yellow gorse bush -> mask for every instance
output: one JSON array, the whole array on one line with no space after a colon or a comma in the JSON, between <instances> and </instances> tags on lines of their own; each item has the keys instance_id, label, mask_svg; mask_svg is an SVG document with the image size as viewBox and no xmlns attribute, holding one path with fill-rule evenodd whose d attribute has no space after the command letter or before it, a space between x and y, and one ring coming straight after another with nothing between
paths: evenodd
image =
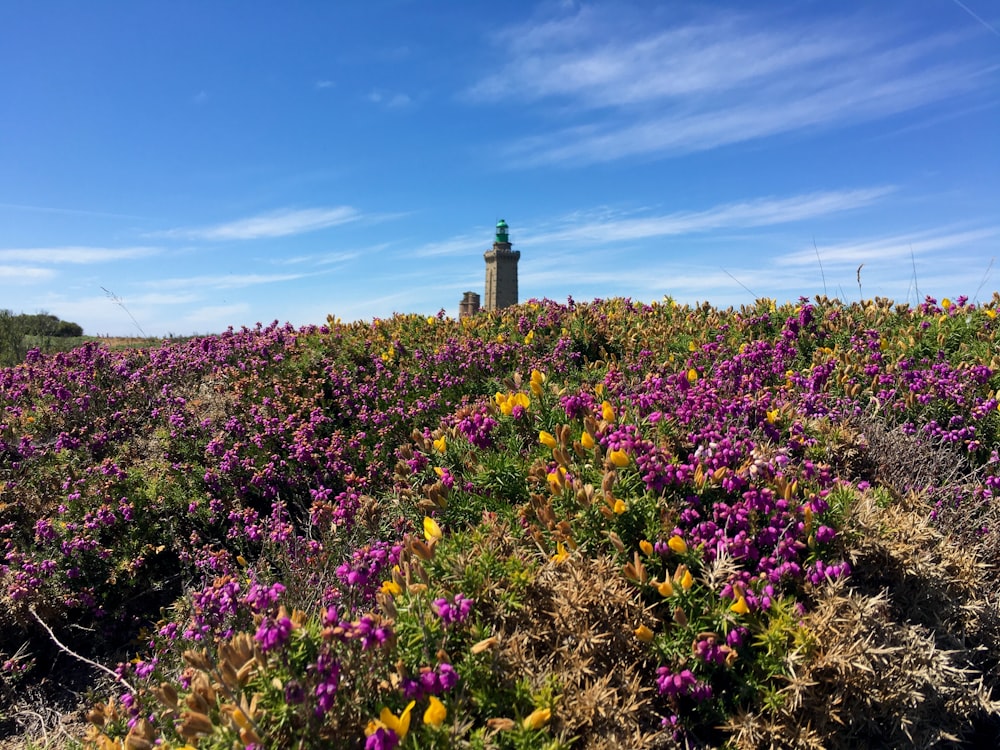
<instances>
[{"instance_id":1,"label":"yellow gorse bush","mask_svg":"<svg viewBox=\"0 0 1000 750\"><path fill-rule=\"evenodd\" d=\"M429 701L429 706L425 711L423 717L423 722L428 725L432 726L436 728L441 726L447 717L447 710L443 703L435 696L430 696Z\"/></svg>"},{"instance_id":2,"label":"yellow gorse bush","mask_svg":"<svg viewBox=\"0 0 1000 750\"><path fill-rule=\"evenodd\" d=\"M558 444L556 438L550 433L544 430L539 432L539 442L551 449L555 449Z\"/></svg>"},{"instance_id":3,"label":"yellow gorse bush","mask_svg":"<svg viewBox=\"0 0 1000 750\"><path fill-rule=\"evenodd\" d=\"M440 527L434 519L426 515L423 520L423 527L424 535L428 542L430 542L441 539L443 537L443 533Z\"/></svg>"},{"instance_id":4,"label":"yellow gorse bush","mask_svg":"<svg viewBox=\"0 0 1000 750\"><path fill-rule=\"evenodd\" d=\"M409 730L412 710L416 704L416 701L411 701L398 717L385 707L382 708L379 718L374 720L370 721L365 730L366 735L374 734L379 728L384 728L393 731L401 740L404 739Z\"/></svg>"},{"instance_id":5,"label":"yellow gorse bush","mask_svg":"<svg viewBox=\"0 0 1000 750\"><path fill-rule=\"evenodd\" d=\"M523 728L530 730L536 730L545 726L551 720L551 709L547 708L535 710L524 719L523 724Z\"/></svg>"},{"instance_id":6,"label":"yellow gorse bush","mask_svg":"<svg viewBox=\"0 0 1000 750\"><path fill-rule=\"evenodd\" d=\"M631 460L628 454L624 450L618 449L612 451L608 454L608 458L614 466L621 468L630 465Z\"/></svg>"}]
</instances>

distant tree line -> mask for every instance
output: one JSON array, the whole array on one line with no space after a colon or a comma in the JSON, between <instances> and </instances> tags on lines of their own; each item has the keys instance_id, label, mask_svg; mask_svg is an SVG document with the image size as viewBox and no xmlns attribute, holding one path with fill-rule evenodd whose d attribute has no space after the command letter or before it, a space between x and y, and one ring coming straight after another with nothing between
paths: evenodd
<instances>
[{"instance_id":1,"label":"distant tree line","mask_svg":"<svg viewBox=\"0 0 1000 750\"><path fill-rule=\"evenodd\" d=\"M56 316L43 312L35 314L16 314L3 308L0 312L0 366L9 366L22 362L30 346L43 346L53 339L62 339L83 336L83 330L81 326L75 323L61 320Z\"/></svg>"}]
</instances>

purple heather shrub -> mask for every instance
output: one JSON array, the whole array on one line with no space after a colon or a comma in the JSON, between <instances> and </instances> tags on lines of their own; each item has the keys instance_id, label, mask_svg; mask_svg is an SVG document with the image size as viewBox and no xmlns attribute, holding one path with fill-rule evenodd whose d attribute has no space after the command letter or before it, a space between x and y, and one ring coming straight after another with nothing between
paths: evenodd
<instances>
[{"instance_id":1,"label":"purple heather shrub","mask_svg":"<svg viewBox=\"0 0 1000 750\"><path fill-rule=\"evenodd\" d=\"M266 652L283 646L289 639L294 626L291 620L286 616L275 618L265 617L261 622L253 638L260 644L262 651Z\"/></svg>"},{"instance_id":2,"label":"purple heather shrub","mask_svg":"<svg viewBox=\"0 0 1000 750\"><path fill-rule=\"evenodd\" d=\"M400 739L394 731L379 726L371 735L366 738L365 746L365 750L394 750L399 746Z\"/></svg>"},{"instance_id":3,"label":"purple heather shrub","mask_svg":"<svg viewBox=\"0 0 1000 750\"><path fill-rule=\"evenodd\" d=\"M336 694L339 688L341 667L339 662L327 652L321 652L317 660L315 667L316 672L321 678L315 689L316 705L315 714L321 717L333 708L336 698Z\"/></svg>"},{"instance_id":4,"label":"purple heather shrub","mask_svg":"<svg viewBox=\"0 0 1000 750\"><path fill-rule=\"evenodd\" d=\"M285 586L277 582L269 586L264 586L258 583L254 583L244 598L243 601L251 606L252 611L259 614L270 610L278 601L281 596L286 590Z\"/></svg>"},{"instance_id":5,"label":"purple heather shrub","mask_svg":"<svg viewBox=\"0 0 1000 750\"><path fill-rule=\"evenodd\" d=\"M438 616L445 627L463 623L469 617L473 603L471 599L465 597L461 594L456 594L451 602L444 598L437 598L432 603L432 608Z\"/></svg>"},{"instance_id":6,"label":"purple heather shrub","mask_svg":"<svg viewBox=\"0 0 1000 750\"><path fill-rule=\"evenodd\" d=\"M423 667L415 678L404 678L401 683L401 690L407 699L419 700L428 695L440 695L452 689L457 685L459 678L458 673L450 663L441 663L435 668Z\"/></svg>"},{"instance_id":7,"label":"purple heather shrub","mask_svg":"<svg viewBox=\"0 0 1000 750\"><path fill-rule=\"evenodd\" d=\"M498 423L482 406L469 415L465 416L456 424L456 428L466 437L472 445L482 449L490 448L493 444L492 433Z\"/></svg>"}]
</instances>

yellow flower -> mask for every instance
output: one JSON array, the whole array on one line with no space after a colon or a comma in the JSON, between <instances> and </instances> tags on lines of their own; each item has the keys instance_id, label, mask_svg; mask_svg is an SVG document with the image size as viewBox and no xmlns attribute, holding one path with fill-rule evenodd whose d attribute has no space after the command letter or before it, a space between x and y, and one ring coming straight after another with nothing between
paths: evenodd
<instances>
[{"instance_id":1,"label":"yellow flower","mask_svg":"<svg viewBox=\"0 0 1000 750\"><path fill-rule=\"evenodd\" d=\"M668 541L669 548L678 554L683 554L687 552L688 548L684 540L679 535L673 535Z\"/></svg>"},{"instance_id":2,"label":"yellow flower","mask_svg":"<svg viewBox=\"0 0 1000 750\"><path fill-rule=\"evenodd\" d=\"M438 452L443 453L446 451L447 445L446 437L442 435L441 437L433 441L433 446Z\"/></svg>"},{"instance_id":3,"label":"yellow flower","mask_svg":"<svg viewBox=\"0 0 1000 750\"><path fill-rule=\"evenodd\" d=\"M685 568L684 572L681 578L680 583L683 589L686 591L688 590L693 586L694 580L689 570Z\"/></svg>"},{"instance_id":4,"label":"yellow flower","mask_svg":"<svg viewBox=\"0 0 1000 750\"><path fill-rule=\"evenodd\" d=\"M674 591L671 581L668 579L663 582L657 585L657 589L661 596L665 597L669 597L673 595Z\"/></svg>"},{"instance_id":5,"label":"yellow flower","mask_svg":"<svg viewBox=\"0 0 1000 750\"><path fill-rule=\"evenodd\" d=\"M780 413L779 409L773 409L766 412L766 421L772 425L777 419Z\"/></svg>"},{"instance_id":6,"label":"yellow flower","mask_svg":"<svg viewBox=\"0 0 1000 750\"><path fill-rule=\"evenodd\" d=\"M444 475L444 468L435 466L434 469L435 474L439 477L443 477Z\"/></svg>"},{"instance_id":7,"label":"yellow flower","mask_svg":"<svg viewBox=\"0 0 1000 750\"><path fill-rule=\"evenodd\" d=\"M525 393L519 392L513 396L513 406L520 406L524 409L528 409L530 405L530 399Z\"/></svg>"},{"instance_id":8,"label":"yellow flower","mask_svg":"<svg viewBox=\"0 0 1000 750\"><path fill-rule=\"evenodd\" d=\"M426 319L427 324L429 325L433 325L436 319L432 316L428 316Z\"/></svg>"},{"instance_id":9,"label":"yellow flower","mask_svg":"<svg viewBox=\"0 0 1000 750\"><path fill-rule=\"evenodd\" d=\"M403 591L400 585L391 579L383 582L380 591L395 597Z\"/></svg>"},{"instance_id":10,"label":"yellow flower","mask_svg":"<svg viewBox=\"0 0 1000 750\"><path fill-rule=\"evenodd\" d=\"M602 396L604 391L604 385L605 384L601 383L596 384L594 389L595 393L598 397Z\"/></svg>"},{"instance_id":11,"label":"yellow flower","mask_svg":"<svg viewBox=\"0 0 1000 750\"><path fill-rule=\"evenodd\" d=\"M601 407L602 411L602 417L605 421L609 422L613 422L615 419L615 411L609 401L604 400Z\"/></svg>"},{"instance_id":12,"label":"yellow flower","mask_svg":"<svg viewBox=\"0 0 1000 750\"><path fill-rule=\"evenodd\" d=\"M949 298L944 298L941 303L942 308L946 311L947 311L951 308L952 304Z\"/></svg>"},{"instance_id":13,"label":"yellow flower","mask_svg":"<svg viewBox=\"0 0 1000 750\"><path fill-rule=\"evenodd\" d=\"M441 726L447 716L447 710L443 703L435 696L429 697L429 705L424 713L423 718L424 723L432 726L436 728Z\"/></svg>"},{"instance_id":14,"label":"yellow flower","mask_svg":"<svg viewBox=\"0 0 1000 750\"><path fill-rule=\"evenodd\" d=\"M383 707L380 713L379 721L384 727L393 731L402 740L408 732L412 710L415 705L415 701L411 701L398 718L387 708Z\"/></svg>"},{"instance_id":15,"label":"yellow flower","mask_svg":"<svg viewBox=\"0 0 1000 750\"><path fill-rule=\"evenodd\" d=\"M634 632L637 638L644 643L648 643L652 641L655 633L642 623Z\"/></svg>"},{"instance_id":16,"label":"yellow flower","mask_svg":"<svg viewBox=\"0 0 1000 750\"><path fill-rule=\"evenodd\" d=\"M612 464L617 467L623 467L628 466L631 460L628 454L624 450L618 449L610 452L608 456Z\"/></svg>"},{"instance_id":17,"label":"yellow flower","mask_svg":"<svg viewBox=\"0 0 1000 750\"><path fill-rule=\"evenodd\" d=\"M613 510L615 514L620 514L624 513L627 509L625 502L620 499L615 499Z\"/></svg>"},{"instance_id":18,"label":"yellow flower","mask_svg":"<svg viewBox=\"0 0 1000 750\"><path fill-rule=\"evenodd\" d=\"M737 600L730 606L730 610L738 614L744 615L749 612L749 608L744 597L740 595Z\"/></svg>"},{"instance_id":19,"label":"yellow flower","mask_svg":"<svg viewBox=\"0 0 1000 750\"><path fill-rule=\"evenodd\" d=\"M534 331L532 330L525 336L524 343L529 345L532 343L534 336Z\"/></svg>"},{"instance_id":20,"label":"yellow flower","mask_svg":"<svg viewBox=\"0 0 1000 750\"><path fill-rule=\"evenodd\" d=\"M646 555L651 555L654 549L653 545L647 540L644 539L639 542L639 546L642 552Z\"/></svg>"},{"instance_id":21,"label":"yellow flower","mask_svg":"<svg viewBox=\"0 0 1000 750\"><path fill-rule=\"evenodd\" d=\"M539 432L539 441L544 445L551 449L555 449L557 447L558 443L555 437L550 433L544 430Z\"/></svg>"},{"instance_id":22,"label":"yellow flower","mask_svg":"<svg viewBox=\"0 0 1000 750\"><path fill-rule=\"evenodd\" d=\"M559 494L563 489L565 482L563 474L558 471L554 471L547 474L547 480L549 484L551 492L555 495Z\"/></svg>"},{"instance_id":23,"label":"yellow flower","mask_svg":"<svg viewBox=\"0 0 1000 750\"><path fill-rule=\"evenodd\" d=\"M693 384L697 382L699 376L697 370L694 368L690 368L687 372L686 377L689 383Z\"/></svg>"},{"instance_id":24,"label":"yellow flower","mask_svg":"<svg viewBox=\"0 0 1000 750\"><path fill-rule=\"evenodd\" d=\"M530 376L530 381L533 382L544 383L546 379L546 375L537 369L533 369Z\"/></svg>"},{"instance_id":25,"label":"yellow flower","mask_svg":"<svg viewBox=\"0 0 1000 750\"><path fill-rule=\"evenodd\" d=\"M991 319L995 319L997 315L997 314L996 310L992 309L985 309L984 311L987 316Z\"/></svg>"},{"instance_id":26,"label":"yellow flower","mask_svg":"<svg viewBox=\"0 0 1000 750\"><path fill-rule=\"evenodd\" d=\"M588 432L584 431L581 437L581 443L584 448L589 450L593 448L595 444L594 439Z\"/></svg>"},{"instance_id":27,"label":"yellow flower","mask_svg":"<svg viewBox=\"0 0 1000 750\"><path fill-rule=\"evenodd\" d=\"M524 729L535 730L543 727L551 720L551 710L547 708L535 710L524 719L523 724Z\"/></svg>"},{"instance_id":28,"label":"yellow flower","mask_svg":"<svg viewBox=\"0 0 1000 750\"><path fill-rule=\"evenodd\" d=\"M692 341L689 341L688 350L691 352L695 352L697 348L696 344L694 340L690 340Z\"/></svg>"},{"instance_id":29,"label":"yellow flower","mask_svg":"<svg viewBox=\"0 0 1000 750\"><path fill-rule=\"evenodd\" d=\"M562 542L557 542L557 552L551 557L551 561L558 564L564 561L569 558L569 553L566 549Z\"/></svg>"},{"instance_id":30,"label":"yellow flower","mask_svg":"<svg viewBox=\"0 0 1000 750\"><path fill-rule=\"evenodd\" d=\"M423 520L423 528L425 537L429 543L443 537L443 533L440 527L434 519L426 515Z\"/></svg>"}]
</instances>

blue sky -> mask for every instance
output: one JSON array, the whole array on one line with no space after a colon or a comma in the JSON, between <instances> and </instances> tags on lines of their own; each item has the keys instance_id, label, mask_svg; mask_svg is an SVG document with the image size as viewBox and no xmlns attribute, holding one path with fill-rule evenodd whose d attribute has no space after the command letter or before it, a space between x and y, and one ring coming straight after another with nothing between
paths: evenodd
<instances>
[{"instance_id":1,"label":"blue sky","mask_svg":"<svg viewBox=\"0 0 1000 750\"><path fill-rule=\"evenodd\" d=\"M52 2L0 4L0 306L20 312L46 311L81 324L88 334L191 334L268 322L323 323L328 313L350 321L407 312L455 315L463 291L481 292L495 221L505 218L520 259L520 299L613 297L739 305L767 295L781 301L824 293L847 300L880 295L914 303L919 295L990 298L1000 280L1000 58L1000 5L994 0L887 0L883 2L506 2Z\"/></svg>"}]
</instances>

